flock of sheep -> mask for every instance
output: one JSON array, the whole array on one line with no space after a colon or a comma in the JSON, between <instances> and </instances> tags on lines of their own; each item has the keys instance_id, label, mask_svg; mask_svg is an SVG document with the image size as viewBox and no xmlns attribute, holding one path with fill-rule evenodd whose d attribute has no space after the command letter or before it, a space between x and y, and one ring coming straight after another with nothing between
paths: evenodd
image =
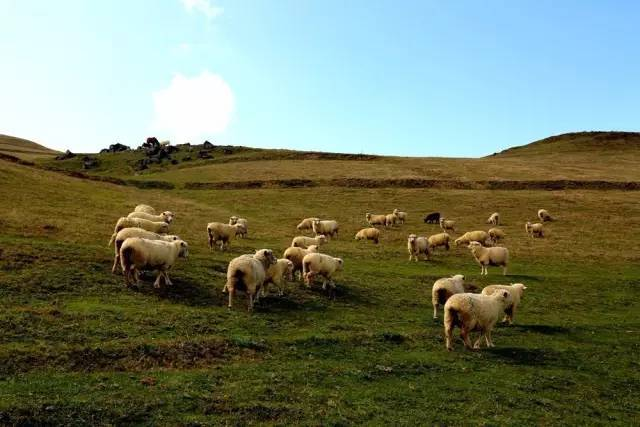
<instances>
[{"instance_id":1,"label":"flock of sheep","mask_svg":"<svg viewBox=\"0 0 640 427\"><path fill-rule=\"evenodd\" d=\"M339 225L337 221L306 218L296 226L300 232L313 232L314 237L303 235L294 237L289 248L284 251L283 258L278 259L270 249L261 249L252 254L242 255L231 260L227 269L227 279L222 291L228 294L228 308L232 307L234 296L238 290L247 294L249 311L261 295L265 295L270 284L277 286L279 295L283 295L285 282L294 280L296 274L309 288L319 275L323 278L323 290L329 289L329 295L333 297L335 289L333 275L343 269L344 260L320 252L319 248L338 235ZM188 257L188 244L177 236L168 234L170 225L175 216L170 210L157 214L153 207L139 204L128 216L118 219L109 244L116 244L112 270L115 274L119 263L127 286L138 283L141 271L154 270L158 273L153 286L172 285L168 272L180 257ZM509 285L491 285L484 288L480 294L466 292L462 274L448 278L437 279L432 288L433 318L437 318L437 308L444 304L444 326L447 349L452 350L453 331L456 326L461 329L461 336L467 348L479 348L483 336L488 347L493 346L491 332L500 316L505 315L504 321L512 322L526 286L520 283ZM505 238L505 233L497 227L500 223L500 215L496 212L488 218L487 223L495 226L487 231L479 230L466 232L454 241L456 246L466 244L481 269L481 275L487 275L489 266L501 266L506 276L509 259L509 249L495 245ZM417 261L421 255L428 261L436 248L442 247L449 251L451 238L449 232L455 232L455 221L441 217L440 213L435 212L424 216L424 223L439 224L442 232L426 237L410 234L406 242L410 260ZM224 251L235 237L245 238L248 233L248 220L233 215L228 223L212 222L207 225L208 243L211 251L217 247ZM366 213L365 218L370 227L359 230L355 236L355 240L371 240L378 245L382 228L406 223L407 213L395 209L392 213L380 215ZM539 223L526 222L525 232L532 237L544 238L544 222L554 220L546 210L538 210ZM469 335L473 330L481 333L472 347Z\"/></svg>"}]
</instances>

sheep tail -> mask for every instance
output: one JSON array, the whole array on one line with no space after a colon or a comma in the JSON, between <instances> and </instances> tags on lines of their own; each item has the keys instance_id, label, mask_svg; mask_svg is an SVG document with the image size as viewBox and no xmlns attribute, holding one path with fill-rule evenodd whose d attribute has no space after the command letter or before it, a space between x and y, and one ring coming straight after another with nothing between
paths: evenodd
<instances>
[{"instance_id":1,"label":"sheep tail","mask_svg":"<svg viewBox=\"0 0 640 427\"><path fill-rule=\"evenodd\" d=\"M113 243L115 240L117 233L113 233L108 244L108 247L110 247Z\"/></svg>"},{"instance_id":2,"label":"sheep tail","mask_svg":"<svg viewBox=\"0 0 640 427\"><path fill-rule=\"evenodd\" d=\"M133 248L129 247L125 247L124 249L121 249L120 258L121 267L126 281L129 281L132 271L131 272L132 266L132 258Z\"/></svg>"},{"instance_id":3,"label":"sheep tail","mask_svg":"<svg viewBox=\"0 0 640 427\"><path fill-rule=\"evenodd\" d=\"M444 305L446 302L447 297L447 293L446 289L441 288L437 290L436 299L437 303L441 305Z\"/></svg>"}]
</instances>

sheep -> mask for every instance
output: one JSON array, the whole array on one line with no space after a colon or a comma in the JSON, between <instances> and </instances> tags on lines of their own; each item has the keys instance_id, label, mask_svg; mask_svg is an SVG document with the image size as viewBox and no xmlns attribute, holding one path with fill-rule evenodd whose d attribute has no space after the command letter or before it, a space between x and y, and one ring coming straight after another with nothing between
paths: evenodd
<instances>
[{"instance_id":1,"label":"sheep","mask_svg":"<svg viewBox=\"0 0 640 427\"><path fill-rule=\"evenodd\" d=\"M441 228L445 233L449 230L455 232L455 221L451 220L445 220L447 219L441 217L439 223Z\"/></svg>"},{"instance_id":2,"label":"sheep","mask_svg":"<svg viewBox=\"0 0 640 427\"><path fill-rule=\"evenodd\" d=\"M317 219L312 222L312 228L316 236L323 235L327 237L338 237L339 226L338 222L334 220L321 220Z\"/></svg>"},{"instance_id":3,"label":"sheep","mask_svg":"<svg viewBox=\"0 0 640 427\"><path fill-rule=\"evenodd\" d=\"M375 244L378 244L379 242L380 235L380 231L373 227L369 227L371 228L366 228L362 229L356 233L355 238L355 240L373 240Z\"/></svg>"},{"instance_id":4,"label":"sheep","mask_svg":"<svg viewBox=\"0 0 640 427\"><path fill-rule=\"evenodd\" d=\"M440 220L440 213L438 212L435 212L425 215L424 219L424 223L439 224Z\"/></svg>"},{"instance_id":5,"label":"sheep","mask_svg":"<svg viewBox=\"0 0 640 427\"><path fill-rule=\"evenodd\" d=\"M368 224L372 226L379 225L386 225L386 219L387 221L386 215L379 215L368 213L367 212L365 216Z\"/></svg>"},{"instance_id":6,"label":"sheep","mask_svg":"<svg viewBox=\"0 0 640 427\"><path fill-rule=\"evenodd\" d=\"M456 326L460 327L464 344L467 349L479 349L481 340L484 335L487 347L494 347L491 333L498 319L504 312L506 307L512 304L513 299L511 293L507 290L502 290L490 296L470 293L463 293L452 295L444 305L444 331L446 339L446 347L448 351L453 351L453 331ZM472 347L469 334L473 331L479 331L480 335Z\"/></svg>"},{"instance_id":7,"label":"sheep","mask_svg":"<svg viewBox=\"0 0 640 427\"><path fill-rule=\"evenodd\" d=\"M135 227L142 228L148 231L161 234L165 234L169 232L169 225L165 222L153 222L145 219L139 218L135 218L121 217L117 222L112 235L108 244L109 248L114 241L118 232L123 229Z\"/></svg>"},{"instance_id":8,"label":"sheep","mask_svg":"<svg viewBox=\"0 0 640 427\"><path fill-rule=\"evenodd\" d=\"M464 275L458 274L448 278L442 278L435 281L432 288L433 319L437 319L437 309L438 305L444 305L449 298L453 295L465 292L464 283Z\"/></svg>"},{"instance_id":9,"label":"sheep","mask_svg":"<svg viewBox=\"0 0 640 427\"><path fill-rule=\"evenodd\" d=\"M512 325L514 319L516 311L524 292L527 288L524 284L520 283L516 283L509 285L490 285L484 288L481 293L484 295L491 295L498 291L505 289L510 292L513 300L511 305L507 306L505 310L505 316L502 322L507 322Z\"/></svg>"},{"instance_id":10,"label":"sheep","mask_svg":"<svg viewBox=\"0 0 640 427\"><path fill-rule=\"evenodd\" d=\"M228 308L231 309L233 304L233 299L236 291L245 291L248 297L248 311L253 310L254 296L256 301L259 299L259 292L266 278L267 270L278 261L270 249L260 249L252 255L244 255L234 258L229 264L227 271L227 280L223 289L223 293L228 293Z\"/></svg>"},{"instance_id":11,"label":"sheep","mask_svg":"<svg viewBox=\"0 0 640 427\"><path fill-rule=\"evenodd\" d=\"M555 220L555 218L551 216L549 212L548 211L544 209L539 209L537 215L538 213L538 217L542 222L553 221Z\"/></svg>"},{"instance_id":12,"label":"sheep","mask_svg":"<svg viewBox=\"0 0 640 427\"><path fill-rule=\"evenodd\" d=\"M455 245L458 246L461 244L467 244L473 241L479 242L485 246L490 246L491 242L489 234L487 232L480 230L475 230L477 231L472 231L464 233L464 234L455 240Z\"/></svg>"},{"instance_id":13,"label":"sheep","mask_svg":"<svg viewBox=\"0 0 640 427\"><path fill-rule=\"evenodd\" d=\"M229 242L237 235L242 233L243 229L242 225L238 224L232 225L225 224L218 222L212 222L207 225L208 243L210 250L213 251L214 245L220 241L220 250L225 250L228 246Z\"/></svg>"},{"instance_id":14,"label":"sheep","mask_svg":"<svg viewBox=\"0 0 640 427\"><path fill-rule=\"evenodd\" d=\"M162 235L155 233L136 227L122 229L118 232L115 238L115 250L114 263L112 269L112 273L115 273L120 257L120 249L124 241L128 238L135 237L144 238L150 240L157 240L172 241L179 240L179 237L174 235Z\"/></svg>"},{"instance_id":15,"label":"sheep","mask_svg":"<svg viewBox=\"0 0 640 427\"><path fill-rule=\"evenodd\" d=\"M289 247L284 251L283 258L290 260L293 263L294 267L293 273L298 272L300 273L300 278L302 278L302 263L304 256L310 253L318 253L318 245L310 245L306 249L299 247Z\"/></svg>"},{"instance_id":16,"label":"sheep","mask_svg":"<svg viewBox=\"0 0 640 427\"><path fill-rule=\"evenodd\" d=\"M140 218L155 222L165 222L169 225L173 220L175 215L170 211L165 211L158 215L154 215L143 212L135 212L135 211L128 214L127 218Z\"/></svg>"},{"instance_id":17,"label":"sheep","mask_svg":"<svg viewBox=\"0 0 640 427\"><path fill-rule=\"evenodd\" d=\"M426 260L429 260L431 251L427 238L423 237L419 237L414 234L409 234L407 241L407 247L409 254L409 262L413 259L417 262L420 254L424 255Z\"/></svg>"},{"instance_id":18,"label":"sheep","mask_svg":"<svg viewBox=\"0 0 640 427\"><path fill-rule=\"evenodd\" d=\"M239 235L243 238L247 238L248 228L248 223L247 219L243 218L240 218L236 216L231 216L228 224L233 225L240 224L241 226Z\"/></svg>"},{"instance_id":19,"label":"sheep","mask_svg":"<svg viewBox=\"0 0 640 427\"><path fill-rule=\"evenodd\" d=\"M491 224L495 226L499 225L500 219L499 213L497 212L493 212L487 220L487 224Z\"/></svg>"},{"instance_id":20,"label":"sheep","mask_svg":"<svg viewBox=\"0 0 640 427\"><path fill-rule=\"evenodd\" d=\"M340 258L336 258L325 254L317 253L310 253L303 258L303 276L306 285L310 287L317 275L321 275L324 279L322 289L326 290L328 282L331 288L329 296L333 295L333 291L335 290L335 284L332 278L333 274L343 269L343 260Z\"/></svg>"},{"instance_id":21,"label":"sheep","mask_svg":"<svg viewBox=\"0 0 640 427\"><path fill-rule=\"evenodd\" d=\"M448 251L450 248L450 235L447 233L437 233L439 234L432 235L428 237L428 243L430 248L434 249L441 246L445 247Z\"/></svg>"},{"instance_id":22,"label":"sheep","mask_svg":"<svg viewBox=\"0 0 640 427\"><path fill-rule=\"evenodd\" d=\"M398 218L395 214L392 213L390 214L385 215L385 226L387 227L396 225L399 219Z\"/></svg>"},{"instance_id":23,"label":"sheep","mask_svg":"<svg viewBox=\"0 0 640 427\"><path fill-rule=\"evenodd\" d=\"M326 243L327 239L325 235L320 234L313 238L305 236L298 236L294 237L290 246L295 247L307 248L312 245L315 245L319 247Z\"/></svg>"},{"instance_id":24,"label":"sheep","mask_svg":"<svg viewBox=\"0 0 640 427\"><path fill-rule=\"evenodd\" d=\"M488 231L489 236L494 244L499 242L500 241L504 240L505 236L505 234L503 230L498 228L490 228Z\"/></svg>"},{"instance_id":25,"label":"sheep","mask_svg":"<svg viewBox=\"0 0 640 427\"><path fill-rule=\"evenodd\" d=\"M294 267L293 262L284 258L280 258L266 270L266 277L263 285L262 292L263 297L267 293L269 284L274 284L278 289L278 295L282 296L284 293L284 285L286 281L293 281L293 271Z\"/></svg>"},{"instance_id":26,"label":"sheep","mask_svg":"<svg viewBox=\"0 0 640 427\"><path fill-rule=\"evenodd\" d=\"M132 237L126 239L122 244L120 251L120 260L122 269L124 273L126 287L139 280L139 271L144 270L157 270L158 274L154 283L154 288L159 288L163 277L166 285L170 286L172 283L168 276L168 272L175 263L178 257L187 258L188 254L188 244L182 240L177 240L169 242L161 240L152 240L136 237Z\"/></svg>"},{"instance_id":27,"label":"sheep","mask_svg":"<svg viewBox=\"0 0 640 427\"><path fill-rule=\"evenodd\" d=\"M545 237L544 236L544 231L543 224L541 223L536 223L532 224L531 222L527 222L525 225L525 229L528 235L532 238L536 237L541 238Z\"/></svg>"},{"instance_id":28,"label":"sheep","mask_svg":"<svg viewBox=\"0 0 640 427\"><path fill-rule=\"evenodd\" d=\"M156 214L156 212L154 208L148 205L144 204L139 204L134 208L134 212L142 212L154 215Z\"/></svg>"},{"instance_id":29,"label":"sheep","mask_svg":"<svg viewBox=\"0 0 640 427\"><path fill-rule=\"evenodd\" d=\"M495 247L485 248L479 242L471 241L468 246L477 262L481 265L481 275L488 275L488 266L503 266L503 275L506 275L509 258L509 252L507 248L503 247Z\"/></svg>"},{"instance_id":30,"label":"sheep","mask_svg":"<svg viewBox=\"0 0 640 427\"><path fill-rule=\"evenodd\" d=\"M311 217L309 218L305 218L295 227L300 231L312 230L312 225L313 221L321 219L315 217Z\"/></svg>"},{"instance_id":31,"label":"sheep","mask_svg":"<svg viewBox=\"0 0 640 427\"><path fill-rule=\"evenodd\" d=\"M404 224L406 220L407 216L407 213L402 211L397 210L399 209L394 209L393 214L397 217L398 221L400 224Z\"/></svg>"}]
</instances>

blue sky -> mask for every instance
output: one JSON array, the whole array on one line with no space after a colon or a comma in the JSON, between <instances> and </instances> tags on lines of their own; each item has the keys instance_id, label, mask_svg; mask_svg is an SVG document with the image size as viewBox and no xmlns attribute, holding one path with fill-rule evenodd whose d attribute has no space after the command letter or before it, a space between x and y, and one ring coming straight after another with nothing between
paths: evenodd
<instances>
[{"instance_id":1,"label":"blue sky","mask_svg":"<svg viewBox=\"0 0 640 427\"><path fill-rule=\"evenodd\" d=\"M117 141L136 147L150 135L176 142L202 142L205 138L218 143L261 147L421 156L480 156L555 134L584 130L640 130L640 1L557 0L447 1L166 0L58 1L0 0L0 132L32 139L51 147L81 152L94 152Z\"/></svg>"}]
</instances>

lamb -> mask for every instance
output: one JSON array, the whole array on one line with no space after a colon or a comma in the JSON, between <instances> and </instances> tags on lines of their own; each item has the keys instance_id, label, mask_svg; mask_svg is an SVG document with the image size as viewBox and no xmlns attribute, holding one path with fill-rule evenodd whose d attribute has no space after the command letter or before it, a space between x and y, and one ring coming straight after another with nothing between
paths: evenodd
<instances>
[{"instance_id":1,"label":"lamb","mask_svg":"<svg viewBox=\"0 0 640 427\"><path fill-rule=\"evenodd\" d=\"M135 218L121 217L117 222L110 240L107 246L111 246L115 239L118 232L123 229L135 227L142 228L148 231L161 234L165 234L169 232L169 225L165 222L153 222L145 219L139 218Z\"/></svg>"},{"instance_id":2,"label":"lamb","mask_svg":"<svg viewBox=\"0 0 640 427\"><path fill-rule=\"evenodd\" d=\"M310 253L303 258L303 276L306 284L310 287L316 276L321 275L324 279L322 289L326 290L328 281L331 288L330 295L333 295L333 291L335 291L335 284L332 278L333 274L343 269L343 259L332 257L328 255L319 253Z\"/></svg>"},{"instance_id":3,"label":"lamb","mask_svg":"<svg viewBox=\"0 0 640 427\"><path fill-rule=\"evenodd\" d=\"M377 215L369 213L366 213L366 219L368 224L372 226L378 225L382 225L386 227L387 219L386 215Z\"/></svg>"},{"instance_id":4,"label":"lamb","mask_svg":"<svg viewBox=\"0 0 640 427\"><path fill-rule=\"evenodd\" d=\"M510 306L513 301L511 293L507 290L502 290L490 296L470 293L463 293L452 295L444 305L444 331L446 339L446 347L448 351L453 351L453 331L456 326L460 327L466 349L472 349L469 333L473 331L479 331L480 335L472 347L479 350L481 340L484 335L487 347L493 347L491 333L498 319L504 312L506 307Z\"/></svg>"},{"instance_id":5,"label":"lamb","mask_svg":"<svg viewBox=\"0 0 640 427\"><path fill-rule=\"evenodd\" d=\"M248 229L248 223L247 219L243 218L240 218L236 216L231 216L229 221L229 225L233 225L240 224L240 228L239 233L240 237L245 238L247 237Z\"/></svg>"},{"instance_id":6,"label":"lamb","mask_svg":"<svg viewBox=\"0 0 640 427\"><path fill-rule=\"evenodd\" d=\"M170 211L165 211L158 215L154 215L143 212L135 212L135 211L128 214L127 218L140 218L155 222L165 222L169 225L173 220L175 215Z\"/></svg>"},{"instance_id":7,"label":"lamb","mask_svg":"<svg viewBox=\"0 0 640 427\"><path fill-rule=\"evenodd\" d=\"M495 247L485 248L479 242L471 241L468 246L477 262L481 265L481 275L488 275L488 266L503 266L503 275L506 275L509 258L509 252L507 248L503 247Z\"/></svg>"},{"instance_id":8,"label":"lamb","mask_svg":"<svg viewBox=\"0 0 640 427\"><path fill-rule=\"evenodd\" d=\"M503 230L498 228L492 228L488 230L489 237L490 237L493 243L497 243L500 241L504 240L505 236L505 234Z\"/></svg>"},{"instance_id":9,"label":"lamb","mask_svg":"<svg viewBox=\"0 0 640 427\"><path fill-rule=\"evenodd\" d=\"M156 212L154 208L148 205L144 204L139 204L134 208L134 212L142 212L154 215L156 214Z\"/></svg>"},{"instance_id":10,"label":"lamb","mask_svg":"<svg viewBox=\"0 0 640 427\"><path fill-rule=\"evenodd\" d=\"M406 220L407 216L407 213L402 211L397 210L399 209L394 209L393 213L397 218L397 219L400 224L404 224Z\"/></svg>"},{"instance_id":11,"label":"lamb","mask_svg":"<svg viewBox=\"0 0 640 427\"><path fill-rule=\"evenodd\" d=\"M314 220L312 223L312 228L316 236L323 235L329 237L338 237L339 226L338 222L334 220Z\"/></svg>"},{"instance_id":12,"label":"lamb","mask_svg":"<svg viewBox=\"0 0 640 427\"><path fill-rule=\"evenodd\" d=\"M531 222L527 222L525 225L525 229L528 235L529 234L533 239L534 237L543 238L544 236L544 231L543 224L541 223L536 223L532 224Z\"/></svg>"},{"instance_id":13,"label":"lamb","mask_svg":"<svg viewBox=\"0 0 640 427\"><path fill-rule=\"evenodd\" d=\"M385 224L386 227L394 226L399 220L397 216L394 214L393 213L385 215L386 219Z\"/></svg>"},{"instance_id":14,"label":"lamb","mask_svg":"<svg viewBox=\"0 0 640 427\"><path fill-rule=\"evenodd\" d=\"M487 232L480 230L472 231L465 233L457 239L455 241L455 245L458 246L461 244L467 244L473 241L478 242L486 246L490 246L491 244L490 236Z\"/></svg>"},{"instance_id":15,"label":"lamb","mask_svg":"<svg viewBox=\"0 0 640 427\"><path fill-rule=\"evenodd\" d=\"M409 254L409 262L413 259L417 262L420 254L424 255L426 260L430 260L429 259L431 252L427 237L419 237L414 234L409 234L407 241L407 247Z\"/></svg>"},{"instance_id":16,"label":"lamb","mask_svg":"<svg viewBox=\"0 0 640 427\"><path fill-rule=\"evenodd\" d=\"M455 221L451 220L447 220L444 218L440 218L440 219L439 223L441 228L445 233L449 230L455 232Z\"/></svg>"},{"instance_id":17,"label":"lamb","mask_svg":"<svg viewBox=\"0 0 640 427\"><path fill-rule=\"evenodd\" d=\"M440 213L438 212L435 212L425 215L424 219L424 223L439 224L440 220Z\"/></svg>"},{"instance_id":18,"label":"lamb","mask_svg":"<svg viewBox=\"0 0 640 427\"><path fill-rule=\"evenodd\" d=\"M229 242L237 235L242 233L243 229L242 225L238 224L232 225L225 224L218 222L212 222L207 225L208 243L211 251L213 251L214 245L220 241L220 250L225 250L228 246Z\"/></svg>"},{"instance_id":19,"label":"lamb","mask_svg":"<svg viewBox=\"0 0 640 427\"><path fill-rule=\"evenodd\" d=\"M295 247L307 248L312 245L315 245L319 247L326 243L327 239L325 235L320 234L313 238L305 236L298 236L294 237L290 246Z\"/></svg>"},{"instance_id":20,"label":"lamb","mask_svg":"<svg viewBox=\"0 0 640 427\"><path fill-rule=\"evenodd\" d=\"M266 277L263 285L262 292L263 297L267 293L269 284L274 284L278 289L278 293L281 297L284 293L284 285L286 281L293 281L293 271L294 267L293 262L284 258L280 258L266 270Z\"/></svg>"},{"instance_id":21,"label":"lamb","mask_svg":"<svg viewBox=\"0 0 640 427\"><path fill-rule=\"evenodd\" d=\"M433 319L437 319L437 309L438 305L444 305L449 298L453 295L465 292L464 285L464 275L458 274L448 278L442 278L435 281L432 288Z\"/></svg>"},{"instance_id":22,"label":"lamb","mask_svg":"<svg viewBox=\"0 0 640 427\"><path fill-rule=\"evenodd\" d=\"M228 291L228 308L231 309L233 304L233 299L236 291L245 291L248 297L248 311L253 310L254 297L256 301L259 299L259 292L264 283L268 269L278 261L270 249L260 249L253 255L243 255L233 259L229 264L227 271L227 280L223 289L223 293Z\"/></svg>"},{"instance_id":23,"label":"lamb","mask_svg":"<svg viewBox=\"0 0 640 427\"><path fill-rule=\"evenodd\" d=\"M293 269L293 273L298 272L300 273L300 277L302 278L302 263L304 256L310 253L318 253L318 245L310 245L306 249L299 247L288 247L285 251L282 257L292 262L294 266Z\"/></svg>"},{"instance_id":24,"label":"lamb","mask_svg":"<svg viewBox=\"0 0 640 427\"><path fill-rule=\"evenodd\" d=\"M177 240L169 242L161 240L152 240L136 237L132 237L126 239L122 244L120 251L120 260L125 279L125 284L128 286L135 282L139 282L139 271L144 270L157 270L158 274L154 283L154 288L159 288L162 277L168 286L173 285L167 273L175 263L178 257L187 258L188 254L188 246L186 242L182 240Z\"/></svg>"},{"instance_id":25,"label":"lamb","mask_svg":"<svg viewBox=\"0 0 640 427\"><path fill-rule=\"evenodd\" d=\"M318 218L312 217L310 218L306 218L301 221L296 227L299 231L312 230L312 225L313 221L318 220L320 219Z\"/></svg>"},{"instance_id":26,"label":"lamb","mask_svg":"<svg viewBox=\"0 0 640 427\"><path fill-rule=\"evenodd\" d=\"M380 233L380 231L373 227L369 227L371 228L366 228L362 229L356 233L355 238L355 240L370 240L374 241L375 245L379 243Z\"/></svg>"},{"instance_id":27,"label":"lamb","mask_svg":"<svg viewBox=\"0 0 640 427\"><path fill-rule=\"evenodd\" d=\"M149 240L163 240L168 242L178 240L180 240L178 236L172 235L162 235L145 230L137 227L126 228L119 231L115 238L115 250L114 263L112 269L112 273L115 273L118 264L120 259L120 250L123 243L127 238L137 237Z\"/></svg>"},{"instance_id":28,"label":"lamb","mask_svg":"<svg viewBox=\"0 0 640 427\"><path fill-rule=\"evenodd\" d=\"M491 295L501 290L508 290L511 294L513 300L511 305L507 306L505 310L505 316L503 322L508 322L509 324L513 324L513 320L518 306L523 296L524 291L527 287L523 283L517 283L509 285L490 285L484 288L481 293L484 295Z\"/></svg>"},{"instance_id":29,"label":"lamb","mask_svg":"<svg viewBox=\"0 0 640 427\"><path fill-rule=\"evenodd\" d=\"M441 246L445 247L447 251L450 249L450 235L447 233L439 233L434 235L429 236L428 241L430 248L434 249Z\"/></svg>"},{"instance_id":30,"label":"lamb","mask_svg":"<svg viewBox=\"0 0 640 427\"><path fill-rule=\"evenodd\" d=\"M499 225L500 219L499 213L497 212L493 212L487 220L487 224L491 224L495 226Z\"/></svg>"},{"instance_id":31,"label":"lamb","mask_svg":"<svg viewBox=\"0 0 640 427\"><path fill-rule=\"evenodd\" d=\"M540 209L539 211L538 209L538 217L542 222L553 221L556 219L550 215L548 211L544 209Z\"/></svg>"}]
</instances>

